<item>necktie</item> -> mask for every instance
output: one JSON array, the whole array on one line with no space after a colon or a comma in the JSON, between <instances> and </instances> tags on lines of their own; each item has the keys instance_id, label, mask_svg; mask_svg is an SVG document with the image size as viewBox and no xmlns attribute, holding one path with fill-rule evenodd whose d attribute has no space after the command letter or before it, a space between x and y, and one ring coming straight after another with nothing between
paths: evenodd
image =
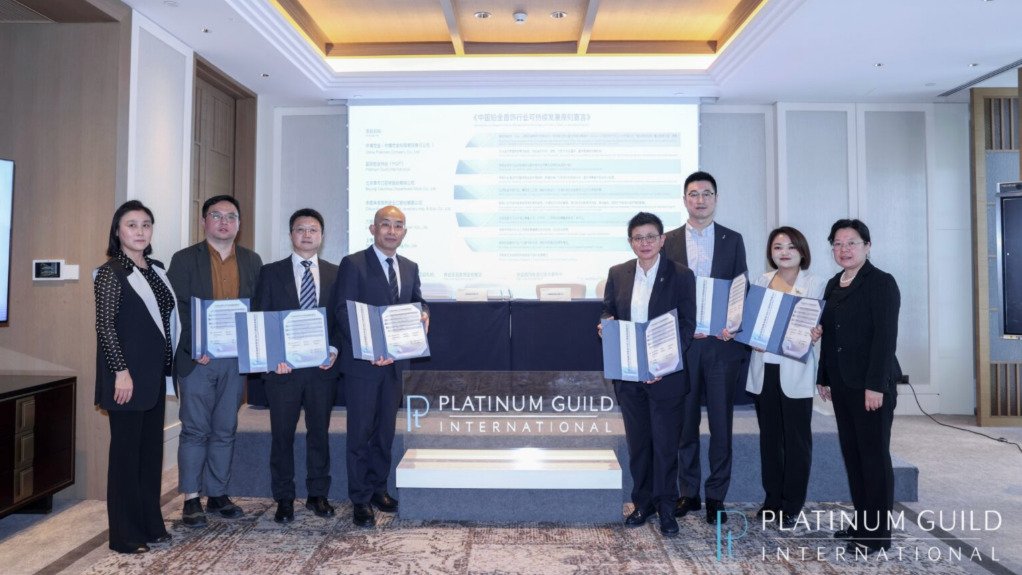
<instances>
[{"instance_id":1,"label":"necktie","mask_svg":"<svg viewBox=\"0 0 1022 575\"><path fill-rule=\"evenodd\" d=\"M399 290L396 272L394 268L394 259L389 257L385 260L388 265L388 273L389 283L392 301L396 303L399 301Z\"/></svg>"},{"instance_id":2,"label":"necktie","mask_svg":"<svg viewBox=\"0 0 1022 575\"><path fill-rule=\"evenodd\" d=\"M301 288L299 300L301 309L312 309L317 307L316 291L313 277L311 271L312 262L308 260L304 260L300 262L305 269L301 282Z\"/></svg>"}]
</instances>

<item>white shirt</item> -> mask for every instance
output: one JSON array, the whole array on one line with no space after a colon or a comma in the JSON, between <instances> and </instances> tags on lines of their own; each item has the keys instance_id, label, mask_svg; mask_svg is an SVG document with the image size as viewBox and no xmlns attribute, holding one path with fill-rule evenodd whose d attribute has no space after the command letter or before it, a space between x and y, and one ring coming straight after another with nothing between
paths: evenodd
<instances>
[{"instance_id":1,"label":"white shirt","mask_svg":"<svg viewBox=\"0 0 1022 575\"><path fill-rule=\"evenodd\" d=\"M302 288L302 279L305 272L305 268L301 262L306 259L295 253L292 253L291 260L296 287L296 291L300 300ZM320 282L318 262L318 255L315 254L307 260L313 262L309 268L312 274L316 292L316 298L317 306L323 306L322 299L320 293Z\"/></svg>"},{"instance_id":2,"label":"white shirt","mask_svg":"<svg viewBox=\"0 0 1022 575\"><path fill-rule=\"evenodd\" d=\"M647 272L643 270L638 260L636 260L636 270L632 293L631 306L631 321L636 322L648 322L648 318L650 297L655 283L660 260L660 254Z\"/></svg>"},{"instance_id":3,"label":"white shirt","mask_svg":"<svg viewBox=\"0 0 1022 575\"><path fill-rule=\"evenodd\" d=\"M691 225L685 225L686 243L688 266L697 277L711 277L715 240L715 223L711 222L704 230L698 230Z\"/></svg>"},{"instance_id":4,"label":"white shirt","mask_svg":"<svg viewBox=\"0 0 1022 575\"><path fill-rule=\"evenodd\" d=\"M372 245L373 249L378 258L385 277L389 284L389 265L386 260L388 257L393 259L393 266L397 279L398 289L398 293L401 294L401 276L399 268L398 259L396 253L392 256L388 256L381 251L375 244Z\"/></svg>"}]
</instances>

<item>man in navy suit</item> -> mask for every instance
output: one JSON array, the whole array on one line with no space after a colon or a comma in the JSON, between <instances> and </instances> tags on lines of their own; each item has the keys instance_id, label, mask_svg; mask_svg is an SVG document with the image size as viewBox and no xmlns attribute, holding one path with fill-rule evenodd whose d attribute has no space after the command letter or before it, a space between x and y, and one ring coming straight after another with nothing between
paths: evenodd
<instances>
[{"instance_id":1,"label":"man in navy suit","mask_svg":"<svg viewBox=\"0 0 1022 575\"><path fill-rule=\"evenodd\" d=\"M750 353L746 346L734 341L731 334L725 331L708 337L697 333L686 357L686 369L690 382L690 392L685 398L684 421L681 439L679 469L680 497L675 513L678 518L701 508L700 487L701 480L700 439L701 399L705 396L710 433L708 456L710 471L705 483L706 519L710 524L728 520L723 505L731 478L732 450L732 426L735 390L743 387ZM685 225L667 233L663 250L666 256L691 268L696 276L730 280L748 271L744 243L740 234L714 222L717 194L716 180L709 173L698 171L688 176L685 183L685 205L690 216Z\"/></svg>"},{"instance_id":2,"label":"man in navy suit","mask_svg":"<svg viewBox=\"0 0 1022 575\"><path fill-rule=\"evenodd\" d=\"M263 377L269 406L272 438L270 457L271 489L278 506L273 520L279 523L291 523L294 518L293 502L295 497L294 468L294 439L300 412L304 409L306 426L307 507L319 517L333 517L336 510L327 502L331 482L328 432L338 370L334 367L338 349L331 345L329 366L294 369L282 362ZM338 270L338 266L317 257L323 241L324 222L322 215L316 210L303 207L290 216L289 227L293 253L285 259L262 266L252 305L254 311L283 311L327 307L324 302L331 294ZM335 322L330 312L327 325L332 339L336 336Z\"/></svg>"},{"instance_id":3,"label":"man in navy suit","mask_svg":"<svg viewBox=\"0 0 1022 575\"><path fill-rule=\"evenodd\" d=\"M332 303L341 336L340 349L341 369L344 375L347 406L347 468L349 497L353 504L353 521L357 526L370 527L375 525L374 506L382 512L397 512L398 502L387 491L391 465L391 451L402 388L402 371L409 364L407 360L397 362L382 356L371 362L354 358L347 309L347 300L378 306L417 302L422 305L424 323L428 332L428 308L421 295L418 267L416 263L395 253L406 235L405 215L395 206L385 206L376 212L373 224L368 227L374 243L366 250L347 255L341 262L334 289Z\"/></svg>"},{"instance_id":4,"label":"man in navy suit","mask_svg":"<svg viewBox=\"0 0 1022 575\"><path fill-rule=\"evenodd\" d=\"M624 520L627 527L640 527L655 513L659 516L661 533L666 537L675 537L680 531L674 515L678 496L677 478L678 458L677 448L683 425L683 407L689 386L686 374L680 371L645 382L613 380L624 423L629 456L629 468L633 481L632 500L635 510ZM683 265L660 255L663 242L663 222L654 214L639 212L628 224L629 242L637 258L610 268L605 289L602 317L637 322L646 322L674 310L677 316L683 352L690 344L695 326L695 279L693 273Z\"/></svg>"}]
</instances>

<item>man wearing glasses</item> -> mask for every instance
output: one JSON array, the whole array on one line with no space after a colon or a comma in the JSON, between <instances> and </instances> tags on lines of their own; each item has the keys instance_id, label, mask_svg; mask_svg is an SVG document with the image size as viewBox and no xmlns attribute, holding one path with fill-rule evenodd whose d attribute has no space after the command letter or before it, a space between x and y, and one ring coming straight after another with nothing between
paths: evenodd
<instances>
[{"instance_id":1,"label":"man wearing glasses","mask_svg":"<svg viewBox=\"0 0 1022 575\"><path fill-rule=\"evenodd\" d=\"M186 526L203 528L207 523L199 496L202 492L208 497L206 509L228 519L243 516L243 511L227 495L238 414L244 390L245 377L239 374L237 360L233 358L213 359L205 355L196 360L192 359L191 297L207 300L252 298L262 262L257 254L234 243L240 228L240 205L233 196L219 195L206 200L202 207L201 218L205 240L174 253L168 273L181 315L181 336L175 365L180 402L181 435L178 452L179 490L185 497L182 519Z\"/></svg>"},{"instance_id":2,"label":"man wearing glasses","mask_svg":"<svg viewBox=\"0 0 1022 575\"><path fill-rule=\"evenodd\" d=\"M686 356L685 365L690 381L690 390L685 399L684 418L681 439L679 470L680 497L674 515L682 517L701 508L700 491L701 476L700 439L701 399L705 397L710 433L708 456L710 471L705 483L706 517L708 523L726 522L723 503L730 483L732 458L732 426L735 389L745 385L737 382L746 371L749 355L748 347L732 340L732 335L725 331L709 336L696 334ZM691 268L696 276L730 280L748 271L744 243L741 234L714 222L717 194L716 180L709 173L698 171L688 176L685 182L684 200L689 216L685 225L666 234L663 252L667 257Z\"/></svg>"}]
</instances>

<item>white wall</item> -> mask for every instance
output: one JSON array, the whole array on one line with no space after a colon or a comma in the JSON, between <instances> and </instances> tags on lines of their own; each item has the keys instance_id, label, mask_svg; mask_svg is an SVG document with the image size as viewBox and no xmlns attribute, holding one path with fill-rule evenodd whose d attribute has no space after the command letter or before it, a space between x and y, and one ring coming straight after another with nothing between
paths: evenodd
<instances>
[{"instance_id":1,"label":"white wall","mask_svg":"<svg viewBox=\"0 0 1022 575\"><path fill-rule=\"evenodd\" d=\"M192 119L194 60L190 49L136 11L132 20L131 73L130 81L127 198L140 200L154 212L153 257L168 265L172 254L188 244L189 212L192 154ZM168 398L166 411L164 461L165 468L175 465L180 427L178 414L179 404L176 398Z\"/></svg>"}]
</instances>

